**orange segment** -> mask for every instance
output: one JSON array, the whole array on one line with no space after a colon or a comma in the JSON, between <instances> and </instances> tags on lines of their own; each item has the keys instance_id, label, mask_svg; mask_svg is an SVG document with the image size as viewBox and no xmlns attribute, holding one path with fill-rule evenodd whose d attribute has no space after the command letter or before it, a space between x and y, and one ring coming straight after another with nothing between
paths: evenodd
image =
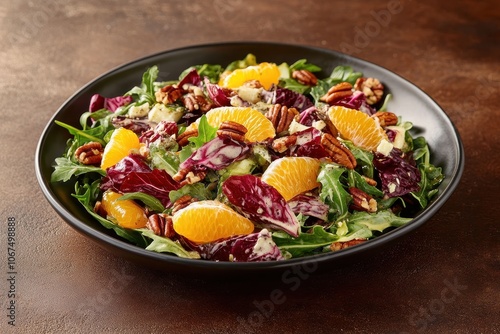
<instances>
[{"instance_id":1,"label":"orange segment","mask_svg":"<svg viewBox=\"0 0 500 334\"><path fill-rule=\"evenodd\" d=\"M285 157L273 161L262 175L262 180L276 189L285 199L287 201L299 194L314 189L320 185L317 181L317 177L319 172L320 164L318 159L307 157Z\"/></svg>"},{"instance_id":2,"label":"orange segment","mask_svg":"<svg viewBox=\"0 0 500 334\"><path fill-rule=\"evenodd\" d=\"M244 125L248 131L245 136L245 139L251 142L261 141L275 137L275 130L273 124L259 111L251 108L241 107L220 107L212 109L205 114L208 122L212 126L218 128L223 121L232 121ZM192 123L189 127L196 127L198 123Z\"/></svg>"},{"instance_id":3,"label":"orange segment","mask_svg":"<svg viewBox=\"0 0 500 334\"><path fill-rule=\"evenodd\" d=\"M230 207L218 201L207 200L192 203L188 206L176 212L172 217L174 230L180 235L193 242L201 244L215 241L222 238L227 238L237 235L246 235L252 233L254 229L254 224L249 220L230 208Z\"/></svg>"},{"instance_id":4,"label":"orange segment","mask_svg":"<svg viewBox=\"0 0 500 334\"><path fill-rule=\"evenodd\" d=\"M101 203L102 207L107 214L112 217L115 218L119 225L125 228L130 228L132 229L145 227L148 220L144 211L138 204L131 200L120 200L118 199L124 195L109 190L104 192Z\"/></svg>"},{"instance_id":5,"label":"orange segment","mask_svg":"<svg viewBox=\"0 0 500 334\"><path fill-rule=\"evenodd\" d=\"M388 139L386 133L376 120L365 113L358 110L337 106L333 106L328 110L328 115L332 123L337 129L342 137L353 142L353 144L363 149L371 151L375 151L382 140L383 139Z\"/></svg>"},{"instance_id":6,"label":"orange segment","mask_svg":"<svg viewBox=\"0 0 500 334\"><path fill-rule=\"evenodd\" d=\"M280 74L280 70L276 64L264 62L257 65L251 66L241 69L237 69L226 75L219 80L219 85L223 87L233 89L237 88L241 86L246 82L252 80L258 80L262 85L265 89L269 89L273 84L277 84L279 82Z\"/></svg>"},{"instance_id":7,"label":"orange segment","mask_svg":"<svg viewBox=\"0 0 500 334\"><path fill-rule=\"evenodd\" d=\"M109 142L105 146L102 158L101 164L101 168L105 170L109 167L114 165L129 154L131 150L140 148L140 142L138 137L133 131L123 128L117 128L112 134Z\"/></svg>"}]
</instances>

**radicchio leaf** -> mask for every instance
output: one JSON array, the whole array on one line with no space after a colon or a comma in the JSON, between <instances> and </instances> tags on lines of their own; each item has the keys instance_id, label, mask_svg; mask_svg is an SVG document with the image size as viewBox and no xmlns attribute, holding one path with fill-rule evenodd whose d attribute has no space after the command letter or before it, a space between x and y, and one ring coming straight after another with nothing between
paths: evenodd
<instances>
[{"instance_id":1,"label":"radicchio leaf","mask_svg":"<svg viewBox=\"0 0 500 334\"><path fill-rule=\"evenodd\" d=\"M388 156L386 156L378 152L375 152L373 163L375 168L378 172L381 182L383 193L389 197L398 197L419 190L419 184L421 177L420 171L416 166L416 164L412 154L404 153L399 149L393 148Z\"/></svg>"},{"instance_id":2,"label":"radicchio leaf","mask_svg":"<svg viewBox=\"0 0 500 334\"><path fill-rule=\"evenodd\" d=\"M222 190L229 201L240 213L252 221L257 225L275 230L282 230L295 237L298 236L298 232L300 225L294 214L283 197L276 189L262 181L259 177L250 174L238 176L234 175L229 177L222 185Z\"/></svg>"},{"instance_id":3,"label":"radicchio leaf","mask_svg":"<svg viewBox=\"0 0 500 334\"><path fill-rule=\"evenodd\" d=\"M228 89L225 89L215 84L211 83L209 79L205 77L204 83L205 81L205 85L208 95L213 102L216 107L230 106L231 104L230 99L230 95L232 91Z\"/></svg>"},{"instance_id":4,"label":"radicchio leaf","mask_svg":"<svg viewBox=\"0 0 500 334\"><path fill-rule=\"evenodd\" d=\"M324 203L320 200L318 196L302 194L300 194L288 201L288 204L292 210L296 214L302 214L308 216L312 216L323 220L327 220L327 215L329 210L329 206Z\"/></svg>"},{"instance_id":5,"label":"radicchio leaf","mask_svg":"<svg viewBox=\"0 0 500 334\"><path fill-rule=\"evenodd\" d=\"M274 104L280 104L288 107L289 108L296 108L300 112L314 106L313 103L304 95L288 89L280 87L276 87L275 94L273 101Z\"/></svg>"},{"instance_id":6,"label":"radicchio leaf","mask_svg":"<svg viewBox=\"0 0 500 334\"><path fill-rule=\"evenodd\" d=\"M257 262L283 260L281 252L274 242L270 233L266 228L258 232L243 236L237 236L207 244L201 245L188 245L200 253L202 258L209 260L216 261L249 262Z\"/></svg>"},{"instance_id":7,"label":"radicchio leaf","mask_svg":"<svg viewBox=\"0 0 500 334\"><path fill-rule=\"evenodd\" d=\"M377 111L366 102L366 96L360 91L355 91L352 95L341 99L335 102L334 105L343 106L351 109L355 109L363 112L371 116Z\"/></svg>"},{"instance_id":8,"label":"radicchio leaf","mask_svg":"<svg viewBox=\"0 0 500 334\"><path fill-rule=\"evenodd\" d=\"M317 114L317 110L315 106L310 107L304 110L300 113L299 123L304 125L307 126L312 126L313 122L317 121L320 119Z\"/></svg>"},{"instance_id":9,"label":"radicchio leaf","mask_svg":"<svg viewBox=\"0 0 500 334\"><path fill-rule=\"evenodd\" d=\"M293 135L297 136L296 144L290 149L290 156L305 156L313 158L319 159L330 156L321 143L321 138L322 134L320 130L311 127L305 130L297 132Z\"/></svg>"},{"instance_id":10,"label":"radicchio leaf","mask_svg":"<svg viewBox=\"0 0 500 334\"><path fill-rule=\"evenodd\" d=\"M103 191L110 189L120 193L135 192L142 192L153 196L160 200L165 207L169 207L171 203L168 195L171 190L176 190L180 187L178 183L174 181L166 171L159 169L151 169L140 155L136 154L130 154L115 165L107 169L107 175L104 177L100 187Z\"/></svg>"},{"instance_id":11,"label":"radicchio leaf","mask_svg":"<svg viewBox=\"0 0 500 334\"><path fill-rule=\"evenodd\" d=\"M190 85L200 86L201 83L201 79L196 69L194 68L186 74L178 84L177 86L182 89L185 84L192 84Z\"/></svg>"},{"instance_id":12,"label":"radicchio leaf","mask_svg":"<svg viewBox=\"0 0 500 334\"><path fill-rule=\"evenodd\" d=\"M178 130L177 122L169 121L161 121L152 129L150 129L142 134L139 139L141 143L145 143L148 147L152 143L166 139L173 135L177 134Z\"/></svg>"},{"instance_id":13,"label":"radicchio leaf","mask_svg":"<svg viewBox=\"0 0 500 334\"><path fill-rule=\"evenodd\" d=\"M146 132L150 130L151 124L147 119L134 119L124 116L118 115L112 118L112 123L115 128L119 128L122 127L132 131L139 136Z\"/></svg>"},{"instance_id":14,"label":"radicchio leaf","mask_svg":"<svg viewBox=\"0 0 500 334\"><path fill-rule=\"evenodd\" d=\"M132 102L132 96L120 96L109 98L104 97L99 94L94 94L91 98L89 108L89 112L93 112L104 108L113 112L120 107L128 104Z\"/></svg>"},{"instance_id":15,"label":"radicchio leaf","mask_svg":"<svg viewBox=\"0 0 500 334\"><path fill-rule=\"evenodd\" d=\"M180 165L180 168L194 170L197 166L201 166L215 170L219 170L228 166L232 163L244 159L250 151L250 147L246 144L232 139L228 137L220 138L222 137L216 137L205 144L198 149L187 159Z\"/></svg>"}]
</instances>

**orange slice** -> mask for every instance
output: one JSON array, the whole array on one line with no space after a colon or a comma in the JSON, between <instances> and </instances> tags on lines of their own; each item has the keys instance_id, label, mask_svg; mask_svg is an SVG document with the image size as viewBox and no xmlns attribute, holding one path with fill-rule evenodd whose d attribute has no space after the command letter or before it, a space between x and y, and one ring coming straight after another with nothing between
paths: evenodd
<instances>
[{"instance_id":1,"label":"orange slice","mask_svg":"<svg viewBox=\"0 0 500 334\"><path fill-rule=\"evenodd\" d=\"M253 66L249 66L245 68L241 69L237 69L233 71L227 75L223 76L219 82L219 85L226 88L235 89L243 85L245 82L253 80L258 80L261 84L266 90L270 88L273 84L277 84L279 82L280 74L280 70L276 64L272 63L263 62Z\"/></svg>"},{"instance_id":2,"label":"orange slice","mask_svg":"<svg viewBox=\"0 0 500 334\"><path fill-rule=\"evenodd\" d=\"M102 207L107 214L115 219L119 225L125 228L130 228L132 229L145 227L148 219L143 209L132 200L120 200L118 199L124 195L109 190L104 192L101 203Z\"/></svg>"},{"instance_id":3,"label":"orange slice","mask_svg":"<svg viewBox=\"0 0 500 334\"><path fill-rule=\"evenodd\" d=\"M102 158L101 164L101 168L105 170L110 167L114 165L125 157L129 155L132 150L140 148L140 142L138 137L133 131L123 128L119 128L114 130L112 134L109 142L105 146Z\"/></svg>"},{"instance_id":4,"label":"orange slice","mask_svg":"<svg viewBox=\"0 0 500 334\"><path fill-rule=\"evenodd\" d=\"M320 164L318 159L307 157L285 157L273 161L262 175L262 181L274 187L285 199L287 201L299 194L314 189L320 185L317 181L317 177L319 172Z\"/></svg>"},{"instance_id":5,"label":"orange slice","mask_svg":"<svg viewBox=\"0 0 500 334\"><path fill-rule=\"evenodd\" d=\"M382 140L388 138L384 130L376 120L365 113L358 110L337 106L332 106L328 111L328 116L343 138L352 141L354 145L366 150L375 151Z\"/></svg>"},{"instance_id":6,"label":"orange slice","mask_svg":"<svg viewBox=\"0 0 500 334\"><path fill-rule=\"evenodd\" d=\"M268 119L259 111L252 108L242 107L221 107L212 109L205 114L208 122L212 126L217 128L225 121L232 121L241 124L246 127L248 131L245 136L245 139L251 142L263 141L264 140L275 137L275 130L272 122ZM189 127L197 127L197 123L192 123Z\"/></svg>"},{"instance_id":7,"label":"orange slice","mask_svg":"<svg viewBox=\"0 0 500 334\"><path fill-rule=\"evenodd\" d=\"M230 208L230 207L218 201L206 200L205 201L193 202L188 206L176 212L172 218L174 230L180 235L193 242L200 244L207 243L237 235L246 235L252 233L254 229L254 224L249 220Z\"/></svg>"}]
</instances>

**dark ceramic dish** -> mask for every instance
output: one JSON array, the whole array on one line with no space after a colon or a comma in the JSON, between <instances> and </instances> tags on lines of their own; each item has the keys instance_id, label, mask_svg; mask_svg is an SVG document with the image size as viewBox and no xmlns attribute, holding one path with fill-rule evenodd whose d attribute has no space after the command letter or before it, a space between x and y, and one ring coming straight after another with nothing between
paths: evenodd
<instances>
[{"instance_id":1,"label":"dark ceramic dish","mask_svg":"<svg viewBox=\"0 0 500 334\"><path fill-rule=\"evenodd\" d=\"M111 252L140 264L157 269L200 277L217 275L277 273L298 265L326 268L337 266L340 262L359 260L417 228L432 217L450 197L458 184L464 168L464 157L463 148L459 135L445 112L427 95L414 85L397 75L377 65L337 52L312 47L260 42L242 42L188 47L155 54L121 66L97 78L82 88L63 104L48 123L40 139L36 153L36 175L44 194L57 213L71 226L84 235ZM414 124L414 130L426 138L432 151L434 164L442 167L446 177L432 203L409 223L379 237L357 246L336 252L285 261L252 263L223 263L179 258L172 255L148 251L130 244L103 227L89 215L71 195L74 189L74 183L50 183L50 176L53 170L54 160L64 152L69 135L67 131L53 123L55 119L78 127L80 114L87 110L90 98L95 93L110 97L122 94L140 83L143 72L152 65L159 65L160 80L176 80L181 71L190 66L204 63L227 64L236 59L243 59L249 53L256 55L258 61L283 62L292 63L299 59L305 58L311 63L319 65L324 71L318 76L327 77L336 65L349 65L366 76L377 77L393 95L389 109Z\"/></svg>"}]
</instances>

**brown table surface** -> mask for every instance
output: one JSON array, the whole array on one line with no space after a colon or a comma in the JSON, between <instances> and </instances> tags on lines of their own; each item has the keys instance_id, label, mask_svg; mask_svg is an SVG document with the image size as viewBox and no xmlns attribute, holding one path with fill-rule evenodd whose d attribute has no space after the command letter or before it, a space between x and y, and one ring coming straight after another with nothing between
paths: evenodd
<instances>
[{"instance_id":1,"label":"brown table surface","mask_svg":"<svg viewBox=\"0 0 500 334\"><path fill-rule=\"evenodd\" d=\"M491 333L500 331L499 193L500 185L499 123L500 89L500 3L496 1L375 0L371 1L242 1L238 0L194 1L98 1L50 0L43 2L20 0L0 4L0 83L1 191L0 332L39 333L219 333L253 332L286 333L400 333L404 332L453 333ZM38 186L34 171L35 148L43 129L58 107L76 90L102 73L121 64L152 53L196 44L244 40L249 41L273 41L316 46L348 53L383 66L416 84L440 104L454 123L463 138L466 155L466 165L461 184L451 198L431 220L409 236L393 244L375 258L363 260L291 282L281 281L189 278L148 269L108 253L64 223L50 206ZM7 297L10 289L7 247L7 227L10 216L16 220L16 251L15 298ZM268 303L277 289L282 292L278 303ZM8 323L12 312L15 316L15 327ZM9 310L11 300L15 301L15 313Z\"/></svg>"}]
</instances>

